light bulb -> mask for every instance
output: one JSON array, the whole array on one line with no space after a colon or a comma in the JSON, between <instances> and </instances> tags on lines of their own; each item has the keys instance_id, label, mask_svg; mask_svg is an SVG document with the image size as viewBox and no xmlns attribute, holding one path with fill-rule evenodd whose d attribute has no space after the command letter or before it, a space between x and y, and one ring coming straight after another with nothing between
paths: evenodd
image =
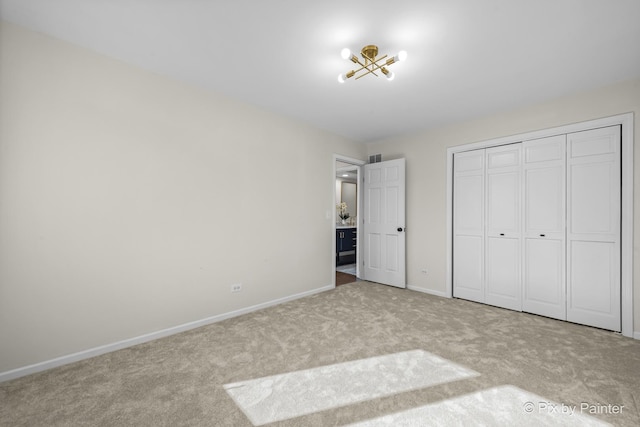
<instances>
[{"instance_id":1,"label":"light bulb","mask_svg":"<svg viewBox=\"0 0 640 427\"><path fill-rule=\"evenodd\" d=\"M350 59L351 57L351 53L350 49L346 48L345 48L341 50L341 55L343 59Z\"/></svg>"},{"instance_id":2,"label":"light bulb","mask_svg":"<svg viewBox=\"0 0 640 427\"><path fill-rule=\"evenodd\" d=\"M407 52L403 50L399 52L394 56L386 61L386 65L390 65L396 62L400 62L406 60L407 56Z\"/></svg>"},{"instance_id":3,"label":"light bulb","mask_svg":"<svg viewBox=\"0 0 640 427\"><path fill-rule=\"evenodd\" d=\"M338 82L340 83L344 83L346 80L346 75L344 74L340 74L338 77Z\"/></svg>"},{"instance_id":4,"label":"light bulb","mask_svg":"<svg viewBox=\"0 0 640 427\"><path fill-rule=\"evenodd\" d=\"M394 79L395 75L392 71L389 71L389 72L385 74L385 77L389 80L387 81L392 81Z\"/></svg>"}]
</instances>

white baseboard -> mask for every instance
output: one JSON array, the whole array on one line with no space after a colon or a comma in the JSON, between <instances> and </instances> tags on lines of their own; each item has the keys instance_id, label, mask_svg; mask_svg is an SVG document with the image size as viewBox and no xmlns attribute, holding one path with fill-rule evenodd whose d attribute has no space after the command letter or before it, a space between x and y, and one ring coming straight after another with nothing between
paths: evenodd
<instances>
[{"instance_id":1,"label":"white baseboard","mask_svg":"<svg viewBox=\"0 0 640 427\"><path fill-rule=\"evenodd\" d=\"M330 290L335 288L334 284L270 301L199 320L124 340L89 349L8 371L0 373L0 382L7 381L53 368L129 347L165 337L238 316L269 307Z\"/></svg>"},{"instance_id":2,"label":"white baseboard","mask_svg":"<svg viewBox=\"0 0 640 427\"><path fill-rule=\"evenodd\" d=\"M635 331L633 335L633 338L639 340L640 340L640 332L636 331Z\"/></svg>"},{"instance_id":3,"label":"white baseboard","mask_svg":"<svg viewBox=\"0 0 640 427\"><path fill-rule=\"evenodd\" d=\"M449 298L449 297L446 292L442 291L437 291L426 288L414 286L412 285L407 285L407 289L415 291L433 295L441 297Z\"/></svg>"}]
</instances>

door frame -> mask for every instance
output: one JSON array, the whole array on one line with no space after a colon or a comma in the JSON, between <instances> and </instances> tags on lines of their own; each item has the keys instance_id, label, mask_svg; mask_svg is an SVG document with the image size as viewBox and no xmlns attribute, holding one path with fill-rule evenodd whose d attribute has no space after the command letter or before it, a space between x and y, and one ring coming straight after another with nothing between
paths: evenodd
<instances>
[{"instance_id":1,"label":"door frame","mask_svg":"<svg viewBox=\"0 0 640 427\"><path fill-rule=\"evenodd\" d=\"M621 166L622 170L621 197L621 331L624 336L640 339L640 335L634 337L634 328L633 315L634 311L633 296L633 220L634 216L633 201L633 183L634 165L633 158L634 126L634 113L626 113L618 115L529 132L451 147L447 148L447 272L445 296L451 298L453 291L453 240L453 158L454 154L476 149L486 148L534 139L616 125L621 125Z\"/></svg>"},{"instance_id":2,"label":"door frame","mask_svg":"<svg viewBox=\"0 0 640 427\"><path fill-rule=\"evenodd\" d=\"M361 263L362 259L361 254L360 229L361 231L361 217L360 213L363 206L362 186L363 177L362 168L366 163L365 161L338 154L333 154L332 178L332 198L333 214L329 215L332 219L332 224L331 269L332 286L335 288L336 256L335 257L336 245L336 233L337 215L335 206L336 196L336 177L337 171L336 162L338 161L354 165L357 170L357 208L358 216L356 226L357 233L356 238L356 277L360 277Z\"/></svg>"}]
</instances>

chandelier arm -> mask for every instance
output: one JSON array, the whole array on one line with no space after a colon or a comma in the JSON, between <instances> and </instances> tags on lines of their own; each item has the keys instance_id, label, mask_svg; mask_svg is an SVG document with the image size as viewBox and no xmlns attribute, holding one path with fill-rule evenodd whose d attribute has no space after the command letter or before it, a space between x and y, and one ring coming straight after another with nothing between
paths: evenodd
<instances>
[{"instance_id":1,"label":"chandelier arm","mask_svg":"<svg viewBox=\"0 0 640 427\"><path fill-rule=\"evenodd\" d=\"M379 58L374 61L372 61L371 66L376 68L371 69L373 70L381 70L382 67L388 64L386 64L386 63L382 65L378 64L379 61L381 61L387 57L388 55L385 54L385 55Z\"/></svg>"},{"instance_id":2,"label":"chandelier arm","mask_svg":"<svg viewBox=\"0 0 640 427\"><path fill-rule=\"evenodd\" d=\"M356 77L355 80L357 80L369 74L373 74L374 76L379 77L374 71L367 68L364 68L368 71Z\"/></svg>"},{"instance_id":3,"label":"chandelier arm","mask_svg":"<svg viewBox=\"0 0 640 427\"><path fill-rule=\"evenodd\" d=\"M355 70L355 73L357 73L363 70L367 70L367 72L356 78L356 79L362 76L366 75L370 73L376 76L378 76L377 74L368 68L369 67L362 64L360 64L361 66L359 69Z\"/></svg>"},{"instance_id":4,"label":"chandelier arm","mask_svg":"<svg viewBox=\"0 0 640 427\"><path fill-rule=\"evenodd\" d=\"M358 70L356 72L366 69L368 71L356 77L355 81L356 80L368 74L372 74L376 76L376 77L380 77L374 72L378 70L382 71L382 67L387 64L386 63L382 65L378 64L379 61L381 61L387 57L389 55L385 55L374 61L370 61L372 63L367 66L360 64L362 67Z\"/></svg>"},{"instance_id":5,"label":"chandelier arm","mask_svg":"<svg viewBox=\"0 0 640 427\"><path fill-rule=\"evenodd\" d=\"M361 77L370 73L376 76L377 77L378 75L367 67L368 66L362 66L356 70L353 70L356 74L361 71L363 70L367 70L367 71L359 76L357 76L355 80L359 79Z\"/></svg>"},{"instance_id":6,"label":"chandelier arm","mask_svg":"<svg viewBox=\"0 0 640 427\"><path fill-rule=\"evenodd\" d=\"M375 70L370 70L367 65L363 64L356 58L357 62L357 63L362 67L357 70L356 69L356 73L364 69L368 70L368 72L361 75L363 76L367 74L371 73L377 77L378 75L374 72L373 71ZM358 76L356 79L359 78Z\"/></svg>"}]
</instances>

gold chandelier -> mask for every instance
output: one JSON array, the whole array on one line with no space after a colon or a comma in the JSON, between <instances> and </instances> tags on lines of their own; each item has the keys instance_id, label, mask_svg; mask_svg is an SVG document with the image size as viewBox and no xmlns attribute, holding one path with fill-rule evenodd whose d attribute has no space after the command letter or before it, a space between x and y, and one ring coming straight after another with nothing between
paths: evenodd
<instances>
[{"instance_id":1,"label":"gold chandelier","mask_svg":"<svg viewBox=\"0 0 640 427\"><path fill-rule=\"evenodd\" d=\"M407 51L400 51L397 55L387 59L388 55L384 55L378 58L378 47L374 45L368 45L362 48L361 53L364 63L355 55L348 48L344 48L341 52L342 58L350 60L354 63L360 65L360 68L338 75L338 81L343 84L346 80L355 76L355 80L370 74L378 77L377 71L381 72L388 80L393 80L395 74L386 68L396 62L402 61L406 59L407 55Z\"/></svg>"}]
</instances>

